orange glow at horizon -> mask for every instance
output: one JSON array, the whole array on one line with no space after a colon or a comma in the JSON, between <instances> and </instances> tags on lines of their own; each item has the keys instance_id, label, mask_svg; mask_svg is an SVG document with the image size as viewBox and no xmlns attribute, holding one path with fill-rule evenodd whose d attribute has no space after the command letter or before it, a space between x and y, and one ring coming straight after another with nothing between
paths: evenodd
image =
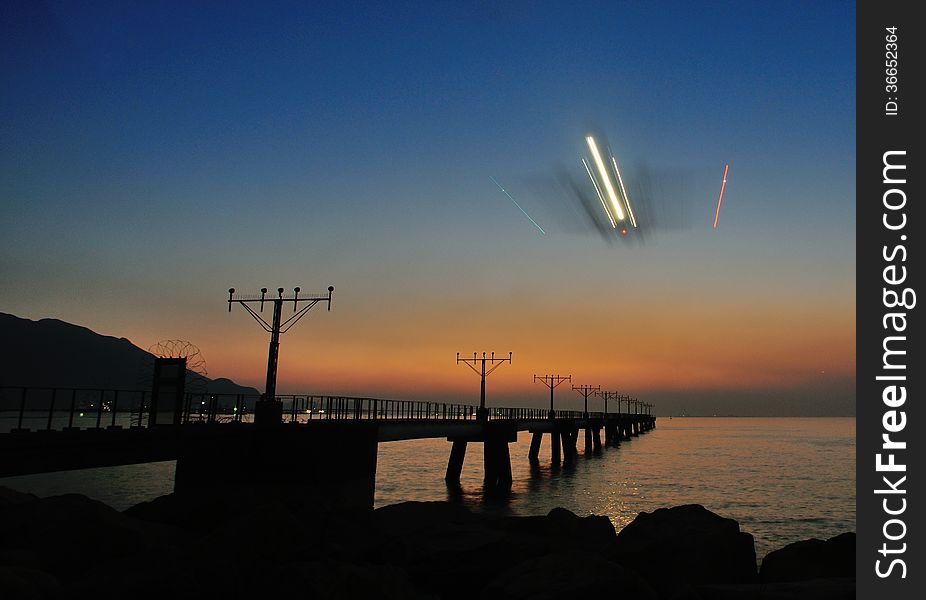
<instances>
[{"instance_id":1,"label":"orange glow at horizon","mask_svg":"<svg viewBox=\"0 0 926 600\"><path fill-rule=\"evenodd\" d=\"M478 378L467 367L455 363L456 353L494 351L501 356L513 351L513 363L502 366L487 381L488 390L497 397L543 397L531 382L533 372L571 373L576 381L641 395L650 389L683 391L772 389L800 386L818 380L822 369L832 378L854 376L855 342L851 311L835 312L827 317L773 306L751 308L739 314L723 307L676 309L668 313L652 306L637 311L629 322L615 322L604 307L574 316L570 329L584 332L580 337L563 330L555 335L533 325L555 319L555 308L450 320L442 313L422 311L392 316L386 325L373 314L351 319L351 334L340 331L338 323L317 321L310 330L287 334L282 340L278 389L283 393L320 393L388 397L458 396L467 400L478 394ZM234 345L218 344L208 349L209 372L262 389L266 364L267 341L262 332L236 331Z\"/></svg>"}]
</instances>

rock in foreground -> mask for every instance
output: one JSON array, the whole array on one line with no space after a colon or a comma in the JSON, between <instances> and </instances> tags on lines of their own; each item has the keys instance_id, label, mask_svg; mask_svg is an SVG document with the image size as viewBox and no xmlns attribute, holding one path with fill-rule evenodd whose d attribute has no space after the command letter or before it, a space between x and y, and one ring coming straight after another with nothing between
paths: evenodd
<instances>
[{"instance_id":1,"label":"rock in foreground","mask_svg":"<svg viewBox=\"0 0 926 600\"><path fill-rule=\"evenodd\" d=\"M694 505L643 513L617 535L607 517L581 517L558 507L545 516L505 517L477 514L460 505L442 502L409 502L366 511L323 512L297 498L257 494L171 495L121 513L80 495L41 498L0 489L0 598L173 598L334 598L373 597L391 599L545 599L608 595L649 600L686 597L710 599L818 597L838 599L855 590L851 578L758 584L752 540L735 522ZM770 555L767 577L795 577L791 564L811 548L803 542ZM842 536L823 543L823 557L847 544ZM807 574L819 577L831 572L827 557Z\"/></svg>"},{"instance_id":2,"label":"rock in foreground","mask_svg":"<svg viewBox=\"0 0 926 600\"><path fill-rule=\"evenodd\" d=\"M640 573L664 595L671 595L686 585L709 584L737 584L754 582L757 575L754 542L750 534L740 531L737 521L719 516L700 505L685 505L680 507L658 509L652 513L641 513L619 533L608 554L609 558Z\"/></svg>"},{"instance_id":3,"label":"rock in foreground","mask_svg":"<svg viewBox=\"0 0 926 600\"><path fill-rule=\"evenodd\" d=\"M827 540L811 539L792 543L781 549L771 552L763 559L760 578L763 582L787 582L826 578L854 578L856 573L856 537L854 533L844 533Z\"/></svg>"},{"instance_id":4,"label":"rock in foreground","mask_svg":"<svg viewBox=\"0 0 926 600\"><path fill-rule=\"evenodd\" d=\"M658 600L659 596L637 573L613 563L597 555L585 552L569 552L549 555L524 561L500 574L483 589L480 597L485 600L553 600L564 598L607 597L612 594L637 600Z\"/></svg>"}]
</instances>

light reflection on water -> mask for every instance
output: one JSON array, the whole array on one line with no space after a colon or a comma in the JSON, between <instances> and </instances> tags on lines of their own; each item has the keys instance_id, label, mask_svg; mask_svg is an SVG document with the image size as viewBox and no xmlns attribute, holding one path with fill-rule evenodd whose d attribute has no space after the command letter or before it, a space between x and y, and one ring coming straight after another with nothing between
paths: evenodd
<instances>
[{"instance_id":1,"label":"light reflection on water","mask_svg":"<svg viewBox=\"0 0 926 600\"><path fill-rule=\"evenodd\" d=\"M379 445L375 505L380 506L408 500L455 500L477 511L521 515L544 514L559 505L579 514L606 514L619 530L641 511L688 503L699 503L723 516L736 519L744 530L756 536L757 557L788 543L810 537L826 538L855 528L855 420L851 418L660 418L656 430L586 458L583 452L584 436L580 433L579 461L573 466L554 470L549 463L549 438L545 436L539 468L532 471L527 459L530 435L524 431L511 447L513 488L506 500L485 500L482 488L482 444L470 443L462 474L460 495L449 493L443 479L451 445L444 439L384 443ZM1 485L43 496L74 492L97 498L120 510L172 491L174 462L149 464L0 479Z\"/></svg>"},{"instance_id":2,"label":"light reflection on water","mask_svg":"<svg viewBox=\"0 0 926 600\"><path fill-rule=\"evenodd\" d=\"M721 515L738 520L742 529L755 535L758 557L788 543L810 537L824 538L855 529L855 420L851 418L660 418L656 430L586 458L583 452L584 439L580 432L579 459L573 468L551 469L548 437L544 438L539 472L532 473L527 457L531 435L523 432L511 447L513 486L507 503L485 501L482 491L482 445L470 443L461 479L462 495L459 500L475 510L505 514L543 514L560 505L580 514L607 514L618 530L641 512L686 503L699 503ZM442 480L451 445L442 439L380 444L378 461L376 506L407 500L446 500L449 494Z\"/></svg>"}]
</instances>

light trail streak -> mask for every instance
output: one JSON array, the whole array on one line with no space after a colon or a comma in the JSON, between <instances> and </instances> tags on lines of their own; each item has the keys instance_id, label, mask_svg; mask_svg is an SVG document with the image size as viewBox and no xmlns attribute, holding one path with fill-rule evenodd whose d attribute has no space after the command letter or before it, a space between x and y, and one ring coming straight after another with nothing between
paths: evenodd
<instances>
[{"instance_id":1,"label":"light trail streak","mask_svg":"<svg viewBox=\"0 0 926 600\"><path fill-rule=\"evenodd\" d=\"M545 231L543 229L515 200L501 185L494 177L490 176L490 178L499 188L515 205L531 222L540 232L543 235L545 235Z\"/></svg>"},{"instance_id":2,"label":"light trail streak","mask_svg":"<svg viewBox=\"0 0 926 600\"><path fill-rule=\"evenodd\" d=\"M729 164L725 162L725 167L720 194L718 200L713 227L715 230L717 227L718 219L724 193L725 185L727 180L727 176L729 168Z\"/></svg>"},{"instance_id":3,"label":"light trail streak","mask_svg":"<svg viewBox=\"0 0 926 600\"><path fill-rule=\"evenodd\" d=\"M616 158L611 153L611 160L617 175L618 181L628 212L632 224L634 228L637 228L637 223L630 203L629 196L626 192L618 166L616 162Z\"/></svg>"},{"instance_id":4,"label":"light trail streak","mask_svg":"<svg viewBox=\"0 0 926 600\"><path fill-rule=\"evenodd\" d=\"M612 215L608 208L600 189L585 159L583 157L582 162L591 180L604 210L611 224L612 229L616 229L616 224Z\"/></svg>"},{"instance_id":5,"label":"light trail streak","mask_svg":"<svg viewBox=\"0 0 926 600\"><path fill-rule=\"evenodd\" d=\"M586 140L601 177L618 220L623 220L625 216L605 167L604 163L599 152L593 136L587 136Z\"/></svg>"}]
</instances>

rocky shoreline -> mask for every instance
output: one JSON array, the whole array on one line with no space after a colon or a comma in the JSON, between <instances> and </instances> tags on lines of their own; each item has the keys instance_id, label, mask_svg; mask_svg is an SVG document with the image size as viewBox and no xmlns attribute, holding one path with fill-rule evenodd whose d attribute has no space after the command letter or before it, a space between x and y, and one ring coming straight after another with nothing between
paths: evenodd
<instances>
[{"instance_id":1,"label":"rocky shoreline","mask_svg":"<svg viewBox=\"0 0 926 600\"><path fill-rule=\"evenodd\" d=\"M547 599L580 597L584 594L645 599L670 599L807 598L838 599L855 597L855 533L845 533L828 540L804 540L767 554L757 570L753 538L734 521L717 515L696 504L644 512L618 533L606 516L578 516L560 507L543 516L503 517L477 514L457 504L441 502L408 502L368 511L330 509L323 512L300 496L239 491L180 496L174 493L120 512L79 494L41 498L0 487L0 596L6 600L21 598L222 598Z\"/></svg>"}]
</instances>

